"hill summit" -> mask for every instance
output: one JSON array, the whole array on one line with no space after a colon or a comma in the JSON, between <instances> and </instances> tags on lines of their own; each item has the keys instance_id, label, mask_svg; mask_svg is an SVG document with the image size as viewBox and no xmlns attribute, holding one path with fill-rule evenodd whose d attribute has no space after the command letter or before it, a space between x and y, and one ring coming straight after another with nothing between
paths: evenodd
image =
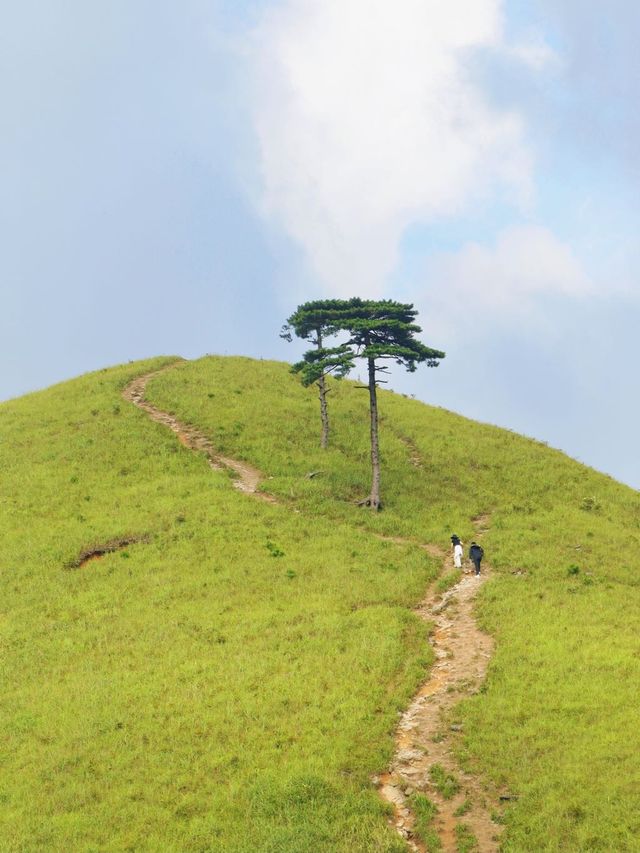
<instances>
[{"instance_id":1,"label":"hill summit","mask_svg":"<svg viewBox=\"0 0 640 853\"><path fill-rule=\"evenodd\" d=\"M407 848L436 850L428 795L407 793L421 820L407 843L394 830L375 783L393 760L397 722L435 663L428 627L414 610L432 583L443 593L458 578L440 575L452 532L469 544L483 518L483 546L493 572L476 600L476 617L496 646L480 690L456 687L461 698L441 724L462 771L475 775L499 802L493 817L503 851L637 851L640 731L636 697L640 660L637 638L640 500L636 492L536 442L385 391L380 393L383 511L377 514L356 505L369 486L366 400L352 382L330 383L331 446L320 450L317 400L281 363L209 356L192 363L164 357L104 370L1 405L0 637L3 669L0 850L15 851L210 851L214 853L399 853ZM122 396L137 377L153 373L138 398L191 430L192 442ZM257 473L250 490L233 488L243 471ZM460 812L458 845L464 845L464 810ZM452 613L463 604L450 594L446 602Z\"/></svg>"}]
</instances>

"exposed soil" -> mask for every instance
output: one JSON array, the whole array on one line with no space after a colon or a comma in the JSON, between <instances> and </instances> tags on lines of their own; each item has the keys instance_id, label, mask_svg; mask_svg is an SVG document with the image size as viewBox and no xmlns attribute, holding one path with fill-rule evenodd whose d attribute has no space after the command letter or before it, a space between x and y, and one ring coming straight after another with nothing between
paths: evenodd
<instances>
[{"instance_id":1,"label":"exposed soil","mask_svg":"<svg viewBox=\"0 0 640 853\"><path fill-rule=\"evenodd\" d=\"M205 455L211 467L215 470L229 469L236 474L233 483L238 490L252 494L256 497L267 502L276 502L272 496L258 491L258 486L261 479L260 472L247 463L226 457L217 452L208 438L196 428L182 423L172 415L157 408L144 399L146 385L151 378L176 365L171 366L138 377L126 386L123 392L124 399L132 403L147 413L151 419L166 426L176 434L178 439L185 447Z\"/></svg>"},{"instance_id":2,"label":"exposed soil","mask_svg":"<svg viewBox=\"0 0 640 853\"><path fill-rule=\"evenodd\" d=\"M409 796L421 792L437 805L438 812L433 825L441 841L443 853L457 852L456 825L465 824L475 835L479 853L497 852L501 825L492 821L491 814L498 811L499 795L479 779L460 768L453 755L461 730L453 715L455 706L461 699L478 691L485 676L493 645L492 639L480 631L473 617L473 605L478 589L486 582L489 572L483 560L482 575L464 574L458 583L441 596L432 592L415 612L434 627L430 638L436 659L428 680L420 689L400 721L396 735L396 753L388 773L377 778L381 796L393 806L393 824L414 852L424 853L426 847L414 836L415 818L409 807ZM439 791L431 775L433 766L439 766L457 782L460 790L447 800ZM478 540L487 528L488 518L484 515L474 520ZM453 813L463 805L466 812L459 818ZM445 568L452 568L451 558L446 557Z\"/></svg>"},{"instance_id":3,"label":"exposed soil","mask_svg":"<svg viewBox=\"0 0 640 853\"><path fill-rule=\"evenodd\" d=\"M145 535L113 539L101 544L97 544L89 547L80 552L76 559L66 564L66 568L73 569L81 568L91 561L99 559L107 554L122 550L129 545L149 541L149 537Z\"/></svg>"}]
</instances>

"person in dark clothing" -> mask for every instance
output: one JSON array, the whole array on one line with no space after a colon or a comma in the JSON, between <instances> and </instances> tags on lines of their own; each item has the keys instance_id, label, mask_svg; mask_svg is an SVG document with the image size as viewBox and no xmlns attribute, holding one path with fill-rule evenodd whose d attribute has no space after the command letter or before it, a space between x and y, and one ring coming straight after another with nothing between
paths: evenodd
<instances>
[{"instance_id":1,"label":"person in dark clothing","mask_svg":"<svg viewBox=\"0 0 640 853\"><path fill-rule=\"evenodd\" d=\"M475 542L472 542L469 551L469 557L474 565L475 569L475 574L479 576L481 569L481 561L484 555L483 548Z\"/></svg>"}]
</instances>

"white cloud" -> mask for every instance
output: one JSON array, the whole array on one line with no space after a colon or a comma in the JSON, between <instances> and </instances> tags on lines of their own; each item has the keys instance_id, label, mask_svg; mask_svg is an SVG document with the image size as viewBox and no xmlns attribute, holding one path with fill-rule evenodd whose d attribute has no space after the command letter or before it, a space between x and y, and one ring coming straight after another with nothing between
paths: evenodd
<instances>
[{"instance_id":1,"label":"white cloud","mask_svg":"<svg viewBox=\"0 0 640 853\"><path fill-rule=\"evenodd\" d=\"M492 108L467 72L466 60L473 49L513 50L503 42L502 0L344 0L286 0L265 14L253 36L256 83L254 119L260 150L263 183L262 210L277 222L304 248L325 291L337 294L380 293L394 265L403 230L414 221L430 221L455 214L498 187L518 202L526 201L531 193L532 160L519 114ZM528 53L529 62L543 62L543 49Z\"/></svg>"},{"instance_id":2,"label":"white cloud","mask_svg":"<svg viewBox=\"0 0 640 853\"><path fill-rule=\"evenodd\" d=\"M430 259L425 275L426 285L417 287L413 296L418 305L425 303L425 317L429 318L429 328L450 338L453 332L482 324L501 322L511 323L520 317L526 317L528 326L537 314L539 320L545 316L544 297L578 297L594 293L594 285L570 247L558 239L546 228L534 225L518 225L504 229L499 235L493 248L471 242L456 253L443 253Z\"/></svg>"}]
</instances>

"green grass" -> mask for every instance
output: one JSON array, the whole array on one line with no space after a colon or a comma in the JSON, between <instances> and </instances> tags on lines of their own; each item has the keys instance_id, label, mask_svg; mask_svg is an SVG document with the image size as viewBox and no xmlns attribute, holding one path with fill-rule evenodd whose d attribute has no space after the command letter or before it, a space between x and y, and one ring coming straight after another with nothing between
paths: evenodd
<instances>
[{"instance_id":1,"label":"green grass","mask_svg":"<svg viewBox=\"0 0 640 853\"><path fill-rule=\"evenodd\" d=\"M438 580L436 584L436 591L441 594L443 594L457 584L462 579L462 573L460 569L455 569L444 572Z\"/></svg>"},{"instance_id":2,"label":"green grass","mask_svg":"<svg viewBox=\"0 0 640 853\"><path fill-rule=\"evenodd\" d=\"M398 851L404 848L386 824L383 806L370 784L370 774L383 769L391 756L397 712L407 701L431 659L425 628L408 610L437 570L419 549L378 541L351 527L297 515L235 492L226 473L212 472L202 458L181 447L171 433L119 399L127 379L162 362L152 362L99 373L1 406L2 526L0 541L0 633L3 686L1 702L0 850L5 851L319 851ZM142 534L150 539L74 569L67 568L87 546Z\"/></svg>"},{"instance_id":3,"label":"green grass","mask_svg":"<svg viewBox=\"0 0 640 853\"><path fill-rule=\"evenodd\" d=\"M465 824L460 823L455 826L456 844L458 853L471 853L478 850L478 843L475 836L469 827Z\"/></svg>"},{"instance_id":4,"label":"green grass","mask_svg":"<svg viewBox=\"0 0 640 853\"><path fill-rule=\"evenodd\" d=\"M437 790L444 799L451 799L460 789L460 785L452 774L448 773L440 764L435 764L430 767L429 776Z\"/></svg>"},{"instance_id":5,"label":"green grass","mask_svg":"<svg viewBox=\"0 0 640 853\"><path fill-rule=\"evenodd\" d=\"M436 805L430 801L427 797L419 793L413 793L409 800L410 806L415 817L415 833L426 849L427 853L439 853L442 846L440 839L433 825L434 818L436 817L438 811Z\"/></svg>"},{"instance_id":6,"label":"green grass","mask_svg":"<svg viewBox=\"0 0 640 853\"><path fill-rule=\"evenodd\" d=\"M640 830L640 722L636 696L640 670L636 629L640 615L640 500L637 493L534 441L384 392L380 395L383 513L375 514L354 505L369 489L366 399L348 383L331 383L332 448L320 452L318 400L278 363L208 357L164 372L148 386L152 401L205 430L221 452L250 461L265 473L263 488L278 496L281 506L268 505L235 492L226 473L211 471L202 458L180 446L171 433L119 398L127 379L163 363L161 359L103 371L0 406L0 646L3 686L0 708L0 851L209 851L213 853L398 853L406 847L387 826L383 808L368 780L390 759L398 709L404 707L431 660L425 628L411 612L438 568L419 548L380 541L371 532L448 546L452 530L470 542L474 517L489 512L492 524L482 543L495 577L481 592L478 617L498 641L485 688L456 711L464 725L463 747L469 763L516 796L505 811L504 851L635 851ZM150 538L74 570L65 567L89 546L140 535Z\"/></svg>"},{"instance_id":7,"label":"green grass","mask_svg":"<svg viewBox=\"0 0 640 853\"><path fill-rule=\"evenodd\" d=\"M332 448L324 455L319 449L319 406L312 391L303 392L284 364L210 358L186 365L157 379L151 388L154 399L204 427L224 451L250 459L268 475L265 487L308 514L347 522L369 530L448 545L452 529L467 543L473 536L472 517L489 512L492 526L482 543L496 577L482 592L478 612L483 625L496 637L497 647L484 692L463 704L464 743L476 767L519 796L505 813L504 851L635 851L640 830L640 771L636 758L640 750L640 717L636 696L640 670L636 627L640 620L640 498L636 492L540 443L386 392L380 393L383 512L376 515L355 507L352 501L369 493L366 399L348 383L333 383L331 392ZM581 568L577 578L566 574L572 564ZM422 462L419 468L410 463L417 450ZM324 473L310 480L304 474L321 469Z\"/></svg>"},{"instance_id":8,"label":"green grass","mask_svg":"<svg viewBox=\"0 0 640 853\"><path fill-rule=\"evenodd\" d=\"M454 812L454 817L462 817L470 811L472 807L472 802L467 798L460 806L458 806Z\"/></svg>"}]
</instances>

